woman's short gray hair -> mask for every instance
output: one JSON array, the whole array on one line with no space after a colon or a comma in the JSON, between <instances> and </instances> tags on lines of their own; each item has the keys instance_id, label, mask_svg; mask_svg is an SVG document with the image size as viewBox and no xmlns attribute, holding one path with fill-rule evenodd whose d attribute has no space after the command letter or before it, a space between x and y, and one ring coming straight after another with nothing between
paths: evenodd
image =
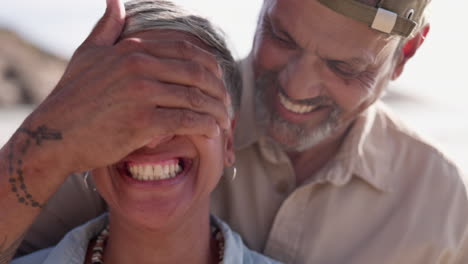
<instances>
[{"instance_id":1,"label":"woman's short gray hair","mask_svg":"<svg viewBox=\"0 0 468 264\"><path fill-rule=\"evenodd\" d=\"M121 39L134 33L155 29L160 29L180 31L188 33L196 37L209 47L215 56L223 72L223 79L226 88L231 97L233 109L230 109L231 114L238 111L240 104L241 91L242 89L240 72L236 63L228 47L224 38L224 34L219 28L215 26L208 20L200 16L187 11L173 3L165 0L132 0L125 3L126 15L126 23Z\"/></svg>"}]
</instances>

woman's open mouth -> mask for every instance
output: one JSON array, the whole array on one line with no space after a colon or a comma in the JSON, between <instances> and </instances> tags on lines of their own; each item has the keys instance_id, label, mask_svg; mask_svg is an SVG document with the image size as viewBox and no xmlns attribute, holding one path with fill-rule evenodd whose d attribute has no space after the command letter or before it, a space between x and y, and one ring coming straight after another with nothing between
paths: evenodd
<instances>
[{"instance_id":1,"label":"woman's open mouth","mask_svg":"<svg viewBox=\"0 0 468 264\"><path fill-rule=\"evenodd\" d=\"M172 179L184 174L190 169L193 160L186 158L172 158L174 159L162 160L158 161L144 162L135 162L133 161L124 163L123 166L119 166L118 170L122 172L127 176L135 180L140 181L146 182L151 181L160 181Z\"/></svg>"}]
</instances>

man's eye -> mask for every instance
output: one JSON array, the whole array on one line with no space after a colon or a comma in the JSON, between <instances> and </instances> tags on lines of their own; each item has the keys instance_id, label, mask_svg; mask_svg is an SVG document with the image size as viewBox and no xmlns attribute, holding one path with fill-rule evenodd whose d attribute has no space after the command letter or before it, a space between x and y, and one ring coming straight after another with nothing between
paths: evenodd
<instances>
[{"instance_id":1,"label":"man's eye","mask_svg":"<svg viewBox=\"0 0 468 264\"><path fill-rule=\"evenodd\" d=\"M295 43L292 42L287 38L280 36L277 34L273 32L271 32L271 37L281 45L286 48L290 49L294 49L296 47Z\"/></svg>"},{"instance_id":2,"label":"man's eye","mask_svg":"<svg viewBox=\"0 0 468 264\"><path fill-rule=\"evenodd\" d=\"M288 41L286 39L282 38L279 36L273 33L273 37L279 41L286 43L288 43Z\"/></svg>"},{"instance_id":3,"label":"man's eye","mask_svg":"<svg viewBox=\"0 0 468 264\"><path fill-rule=\"evenodd\" d=\"M343 76L348 78L352 78L358 75L359 73L360 72L348 64L343 62L335 61L329 61L328 64L329 68L330 68L335 72Z\"/></svg>"},{"instance_id":4,"label":"man's eye","mask_svg":"<svg viewBox=\"0 0 468 264\"><path fill-rule=\"evenodd\" d=\"M264 30L269 36L270 37L282 46L291 49L296 47L295 43L293 42L288 38L279 34L278 34L269 21L265 21L264 24Z\"/></svg>"},{"instance_id":5,"label":"man's eye","mask_svg":"<svg viewBox=\"0 0 468 264\"><path fill-rule=\"evenodd\" d=\"M273 29L269 28L271 29L269 30L272 37L279 41L286 43L289 43L288 39L284 37L282 37L276 33Z\"/></svg>"}]
</instances>

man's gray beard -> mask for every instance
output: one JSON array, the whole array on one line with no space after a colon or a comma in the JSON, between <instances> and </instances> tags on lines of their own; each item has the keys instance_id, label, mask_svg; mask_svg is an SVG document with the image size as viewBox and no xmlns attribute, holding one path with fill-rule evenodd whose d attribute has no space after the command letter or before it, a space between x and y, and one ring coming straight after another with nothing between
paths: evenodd
<instances>
[{"instance_id":1,"label":"man's gray beard","mask_svg":"<svg viewBox=\"0 0 468 264\"><path fill-rule=\"evenodd\" d=\"M255 112L257 121L264 134L280 145L286 151L294 151L301 152L317 145L322 142L330 136L339 128L343 125L339 121L339 117L342 112L341 108L337 104L333 102L331 106L333 109L325 120L317 126L313 127L307 127L307 124L299 124L290 122L279 115L276 111L273 106L274 97L279 93L279 82L273 77L277 74L268 73L261 76L255 81ZM270 95L265 91L270 88ZM273 98L267 98L268 95Z\"/></svg>"}]
</instances>

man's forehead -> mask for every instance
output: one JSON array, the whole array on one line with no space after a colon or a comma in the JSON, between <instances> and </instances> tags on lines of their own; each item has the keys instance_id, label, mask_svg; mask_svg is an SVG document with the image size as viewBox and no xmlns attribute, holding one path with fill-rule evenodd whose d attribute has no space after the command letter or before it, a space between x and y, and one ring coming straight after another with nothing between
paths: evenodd
<instances>
[{"instance_id":1,"label":"man's forehead","mask_svg":"<svg viewBox=\"0 0 468 264\"><path fill-rule=\"evenodd\" d=\"M302 49L327 54L336 54L337 57L347 57L351 60L356 61L374 61L376 56L389 41L383 34L370 29L366 26L349 18L336 13L320 4L314 0L279 0L274 2L275 4L266 9L266 13L264 15L268 17L275 28L275 30L287 32L299 45Z\"/></svg>"},{"instance_id":2,"label":"man's forehead","mask_svg":"<svg viewBox=\"0 0 468 264\"><path fill-rule=\"evenodd\" d=\"M389 35L408 37L416 27L420 21L426 7L430 2L430 0L301 0L268 0L265 4L271 3L291 5L301 5L305 7L312 2L317 2L335 12L359 22L376 31L383 32Z\"/></svg>"}]
</instances>

